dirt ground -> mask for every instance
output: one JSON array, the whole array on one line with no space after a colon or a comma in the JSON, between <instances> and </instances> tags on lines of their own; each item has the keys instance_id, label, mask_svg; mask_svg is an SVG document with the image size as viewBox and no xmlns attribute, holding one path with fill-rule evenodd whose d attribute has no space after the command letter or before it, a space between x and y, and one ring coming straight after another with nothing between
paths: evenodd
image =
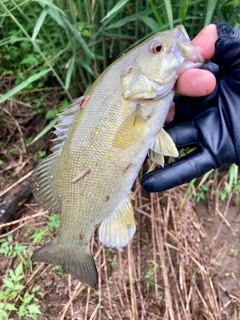
<instances>
[{"instance_id":1,"label":"dirt ground","mask_svg":"<svg viewBox=\"0 0 240 320\"><path fill-rule=\"evenodd\" d=\"M139 179L143 173L142 171L133 188L135 216L137 224L137 231L132 241L124 248L120 250L107 248L100 243L96 232L92 240L91 247L99 273L99 286L95 289L88 288L58 268L40 263L31 265L30 260L32 253L44 243L53 238L57 228L45 234L40 245L33 236L37 230L47 230L49 223L49 215L36 205L31 194L17 206L10 220L19 219L11 222L5 219L2 223L0 239L6 239L11 233L13 236L12 245L19 244L26 245L26 261L22 273L24 277L21 281L25 288L19 291L13 303L17 309L21 306L24 294L32 291L35 286L40 286L35 294L36 302L40 307L41 313L36 319L56 320L131 319L143 319L200 320L204 319L225 320L240 320L240 255L239 250L240 204L236 195L231 193L225 201L220 201L215 188L216 182L209 181L210 188L206 193L206 199L196 204L197 187L186 185L158 194L148 194L141 189ZM39 149L49 150L51 134L47 135L35 144L27 148L25 143L29 137L35 136L46 125L46 121L37 116L33 116L29 109L14 103L1 105L0 159L4 162L1 166L0 187L0 209L3 204L1 200L8 189L22 177L29 172L39 159L37 153ZM7 290L3 282L9 275L10 269L15 270L20 260L19 256L1 254L0 263L0 281L1 291ZM8 319L34 319L29 316L19 317L16 311L8 311ZM54 92L48 95L49 103L59 103ZM150 165L147 159L144 169Z\"/></svg>"}]
</instances>

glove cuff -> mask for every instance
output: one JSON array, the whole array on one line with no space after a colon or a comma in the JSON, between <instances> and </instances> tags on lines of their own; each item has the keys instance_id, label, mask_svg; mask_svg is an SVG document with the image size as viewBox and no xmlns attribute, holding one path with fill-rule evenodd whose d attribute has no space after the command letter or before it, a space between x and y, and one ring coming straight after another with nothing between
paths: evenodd
<instances>
[{"instance_id":1,"label":"glove cuff","mask_svg":"<svg viewBox=\"0 0 240 320\"><path fill-rule=\"evenodd\" d=\"M229 25L225 23L217 21L213 23L217 26L217 30L219 38L227 38L236 39L240 38L240 34L239 29L234 29Z\"/></svg>"}]
</instances>

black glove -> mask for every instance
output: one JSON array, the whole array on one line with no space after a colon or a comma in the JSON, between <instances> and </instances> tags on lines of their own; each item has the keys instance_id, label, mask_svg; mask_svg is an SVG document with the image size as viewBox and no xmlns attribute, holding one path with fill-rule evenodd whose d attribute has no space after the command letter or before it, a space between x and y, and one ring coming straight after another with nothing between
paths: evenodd
<instances>
[{"instance_id":1,"label":"black glove","mask_svg":"<svg viewBox=\"0 0 240 320\"><path fill-rule=\"evenodd\" d=\"M217 83L215 90L208 96L199 98L179 97L176 100L176 113L174 122L164 128L170 135L178 148L185 147L198 146L195 151L163 168L158 169L147 174L143 178L141 182L144 189L150 192L156 192L165 190L182 184L188 182L194 178L201 176L208 171L230 163L240 164L240 29L236 30L225 24L216 22L219 37L215 45L215 54L211 62L203 66L203 69L209 70L215 75Z\"/></svg>"}]
</instances>

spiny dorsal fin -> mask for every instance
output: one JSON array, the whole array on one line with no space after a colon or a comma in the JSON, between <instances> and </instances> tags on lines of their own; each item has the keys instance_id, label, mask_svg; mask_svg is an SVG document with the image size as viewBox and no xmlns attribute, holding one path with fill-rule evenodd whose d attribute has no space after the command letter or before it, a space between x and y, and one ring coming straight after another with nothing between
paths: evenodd
<instances>
[{"instance_id":1,"label":"spiny dorsal fin","mask_svg":"<svg viewBox=\"0 0 240 320\"><path fill-rule=\"evenodd\" d=\"M54 132L57 137L58 138L52 139L52 142L54 142L54 145L51 150L55 153L55 152L59 152L61 153L72 124L74 120L75 116L81 105L84 101L85 96L82 96L74 101L71 105L67 107L64 111L59 114L58 113L59 120L56 126L55 127L55 132Z\"/></svg>"},{"instance_id":2,"label":"spiny dorsal fin","mask_svg":"<svg viewBox=\"0 0 240 320\"><path fill-rule=\"evenodd\" d=\"M131 195L130 195L120 203L117 207L115 211L107 218L103 220L100 226L99 231L99 240L105 245L119 249L127 245L129 241L133 236L136 230L133 208L131 202Z\"/></svg>"},{"instance_id":3,"label":"spiny dorsal fin","mask_svg":"<svg viewBox=\"0 0 240 320\"><path fill-rule=\"evenodd\" d=\"M55 133L57 137L53 139L54 145L51 149L53 153L37 166L34 171L32 177L33 182L32 185L32 190L36 200L36 202L46 210L53 212L61 212L61 195L59 194L58 179L59 162L63 147L67 138L72 124L74 120L75 116L84 100L84 97L80 97L80 98L76 100L66 109L58 115L59 119L58 124L54 127L56 128Z\"/></svg>"}]
</instances>

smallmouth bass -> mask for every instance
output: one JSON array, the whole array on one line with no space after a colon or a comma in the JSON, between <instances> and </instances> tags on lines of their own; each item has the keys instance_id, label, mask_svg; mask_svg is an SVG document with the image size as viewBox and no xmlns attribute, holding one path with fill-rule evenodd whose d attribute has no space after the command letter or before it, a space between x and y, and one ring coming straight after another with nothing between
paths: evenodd
<instances>
[{"instance_id":1,"label":"smallmouth bass","mask_svg":"<svg viewBox=\"0 0 240 320\"><path fill-rule=\"evenodd\" d=\"M32 255L32 260L61 265L72 275L81 281L93 287L97 285L98 277L94 260L90 252L89 243L96 226L100 224L99 233L100 242L112 247L123 248L133 236L136 229L133 208L131 202L131 188L148 153L153 162L164 165L164 155L173 156L178 156L178 152L171 138L162 128L173 97L172 89L178 76L187 69L201 66L204 61L196 49L192 44L183 26L178 26L174 30L157 33L125 54L108 67L98 78L94 83L87 96L79 98L63 112L59 116L59 121L55 132L57 137L54 141L53 153L42 163L37 166L33 174L33 183L32 187L37 203L46 210L61 213L61 226L55 239L46 244Z\"/></svg>"}]
</instances>

